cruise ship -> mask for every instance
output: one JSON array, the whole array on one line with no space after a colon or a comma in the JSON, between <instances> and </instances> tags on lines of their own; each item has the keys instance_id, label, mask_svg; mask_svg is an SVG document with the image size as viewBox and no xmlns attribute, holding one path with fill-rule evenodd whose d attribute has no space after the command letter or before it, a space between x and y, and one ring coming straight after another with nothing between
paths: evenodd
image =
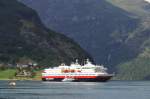
<instances>
[{"instance_id":1,"label":"cruise ship","mask_svg":"<svg viewBox=\"0 0 150 99\"><path fill-rule=\"evenodd\" d=\"M71 64L70 66L64 65L66 64L61 64L60 66L51 68L44 69L44 71L42 73L42 80L45 81L63 81L80 82L105 82L109 80L113 77L113 74L111 74L107 73L107 68L106 68L102 65L95 65L93 64L87 59L84 65L80 65L78 62L78 60L76 60L76 62Z\"/></svg>"}]
</instances>

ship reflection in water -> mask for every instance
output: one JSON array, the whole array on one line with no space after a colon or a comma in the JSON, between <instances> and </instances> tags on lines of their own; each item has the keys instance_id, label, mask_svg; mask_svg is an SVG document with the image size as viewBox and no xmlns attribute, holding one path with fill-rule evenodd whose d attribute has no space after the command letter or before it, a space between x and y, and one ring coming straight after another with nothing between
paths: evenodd
<instances>
[{"instance_id":1,"label":"ship reflection in water","mask_svg":"<svg viewBox=\"0 0 150 99\"><path fill-rule=\"evenodd\" d=\"M148 81L110 81L106 83L100 82L52 82L32 81L19 81L15 82L17 83L16 87L12 88L8 86L8 81L0 81L0 99L149 99L150 95L149 93L150 89L150 82Z\"/></svg>"},{"instance_id":2,"label":"ship reflection in water","mask_svg":"<svg viewBox=\"0 0 150 99\"><path fill-rule=\"evenodd\" d=\"M95 65L93 64L87 59L84 65L83 66L78 63L78 60L76 60L76 62L71 64L70 66L64 65L66 64L61 64L60 66L52 68L45 69L42 74L42 80L45 81L65 81L65 82L67 81L72 82L70 81L75 82L105 82L111 79L113 75L114 74L108 74L107 72L107 68L106 68L102 65Z\"/></svg>"}]
</instances>

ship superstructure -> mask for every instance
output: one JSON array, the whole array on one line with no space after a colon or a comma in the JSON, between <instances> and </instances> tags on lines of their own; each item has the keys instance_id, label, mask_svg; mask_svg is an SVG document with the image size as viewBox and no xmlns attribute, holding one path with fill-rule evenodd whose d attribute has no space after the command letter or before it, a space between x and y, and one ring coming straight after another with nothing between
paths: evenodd
<instances>
[{"instance_id":1,"label":"ship superstructure","mask_svg":"<svg viewBox=\"0 0 150 99\"><path fill-rule=\"evenodd\" d=\"M70 66L64 65L66 64L61 64L60 66L51 68L45 69L42 74L42 80L44 81L48 81L46 80L51 81L79 81L77 82L84 81L91 81L96 82L94 81L104 82L108 80L114 75L110 74L109 74L105 71L107 71L107 67L106 69L103 65L95 65L93 64L87 59L86 63L84 65L80 65L78 62L78 60L76 60L76 62L71 64Z\"/></svg>"}]
</instances>

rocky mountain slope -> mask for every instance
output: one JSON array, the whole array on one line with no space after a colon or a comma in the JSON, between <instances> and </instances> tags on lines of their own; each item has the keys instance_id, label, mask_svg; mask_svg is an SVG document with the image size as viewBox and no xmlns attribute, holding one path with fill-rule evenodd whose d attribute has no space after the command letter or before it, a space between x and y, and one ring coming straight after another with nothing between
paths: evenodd
<instances>
[{"instance_id":1,"label":"rocky mountain slope","mask_svg":"<svg viewBox=\"0 0 150 99\"><path fill-rule=\"evenodd\" d=\"M72 40L68 38L63 35L46 28L45 27L41 22L36 12L16 0L0 0L0 62L2 63L6 63L13 64L21 61L23 62L27 62L25 61L29 60L33 62L37 62L40 65L53 66L60 63L60 62L64 62L68 63L76 58L83 59L89 57L89 55L77 44Z\"/></svg>"}]
</instances>

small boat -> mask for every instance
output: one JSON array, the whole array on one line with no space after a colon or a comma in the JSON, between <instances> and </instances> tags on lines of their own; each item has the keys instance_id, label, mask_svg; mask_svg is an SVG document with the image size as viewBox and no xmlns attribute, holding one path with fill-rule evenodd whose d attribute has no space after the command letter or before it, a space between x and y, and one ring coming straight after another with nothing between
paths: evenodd
<instances>
[{"instance_id":1,"label":"small boat","mask_svg":"<svg viewBox=\"0 0 150 99\"><path fill-rule=\"evenodd\" d=\"M8 83L10 84L8 85L12 86L16 86L16 82L12 81Z\"/></svg>"}]
</instances>

